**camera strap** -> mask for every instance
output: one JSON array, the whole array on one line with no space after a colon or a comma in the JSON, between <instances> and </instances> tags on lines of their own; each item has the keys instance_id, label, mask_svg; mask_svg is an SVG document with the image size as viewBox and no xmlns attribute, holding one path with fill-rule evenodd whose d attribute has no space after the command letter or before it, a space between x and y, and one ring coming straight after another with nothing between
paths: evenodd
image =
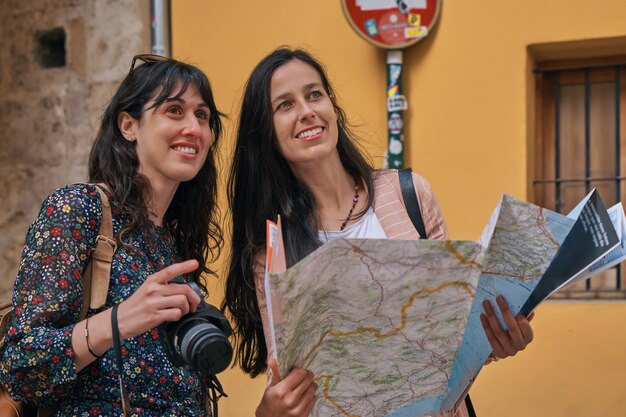
<instances>
[{"instance_id":1,"label":"camera strap","mask_svg":"<svg viewBox=\"0 0 626 417\"><path fill-rule=\"evenodd\" d=\"M229 397L225 393L221 384L217 378L215 374L205 374L205 378L202 379L204 385L205 385L204 389L207 393L208 400L207 409L211 417L218 417L218 400L223 397Z\"/></svg>"},{"instance_id":2,"label":"camera strap","mask_svg":"<svg viewBox=\"0 0 626 417\"><path fill-rule=\"evenodd\" d=\"M113 342L116 363L118 370L118 377L120 390L120 394L124 417L130 417L130 405L124 381L121 348L121 343L119 333L117 314L119 303L113 306L111 313L111 319Z\"/></svg>"}]
</instances>

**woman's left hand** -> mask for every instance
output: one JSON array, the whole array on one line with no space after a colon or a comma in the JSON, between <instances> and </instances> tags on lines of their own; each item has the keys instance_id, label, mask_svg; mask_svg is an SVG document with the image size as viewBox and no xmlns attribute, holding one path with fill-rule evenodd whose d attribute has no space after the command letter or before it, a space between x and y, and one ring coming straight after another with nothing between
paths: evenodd
<instances>
[{"instance_id":1,"label":"woman's left hand","mask_svg":"<svg viewBox=\"0 0 626 417\"><path fill-rule=\"evenodd\" d=\"M504 330L500 323L491 303L487 300L482 303L486 314L481 314L481 321L487 337L493 350L492 354L495 358L500 359L515 355L518 352L525 349L528 344L533 340L533 332L530 323L535 313L531 313L528 317L521 315L513 316L506 301L503 296L497 296L496 301L508 330Z\"/></svg>"}]
</instances>

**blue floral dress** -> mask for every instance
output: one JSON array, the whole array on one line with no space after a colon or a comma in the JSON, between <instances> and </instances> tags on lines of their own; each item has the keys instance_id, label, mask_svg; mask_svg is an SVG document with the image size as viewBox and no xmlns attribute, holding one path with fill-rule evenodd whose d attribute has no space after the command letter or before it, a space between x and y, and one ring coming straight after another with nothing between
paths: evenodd
<instances>
[{"instance_id":1,"label":"blue floral dress","mask_svg":"<svg viewBox=\"0 0 626 417\"><path fill-rule=\"evenodd\" d=\"M44 201L38 217L28 232L13 293L14 313L6 329L6 345L0 363L0 379L13 397L42 407L55 406L55 416L122 416L117 368L112 349L77 374L75 367L71 337L74 324L78 321L82 302L81 275L86 267L98 233L102 211L100 200L94 185L79 184L64 187L56 191ZM174 367L166 356L158 330L152 330L122 342L123 370L133 416L206 416L206 398L200 377L187 367ZM152 234L136 231L125 235L124 240L136 249L132 253L119 245L113 259L106 309L128 298L148 276L177 261L175 241L167 228L153 226ZM116 237L126 222L111 200L114 232ZM89 310L88 316L99 312Z\"/></svg>"}]
</instances>

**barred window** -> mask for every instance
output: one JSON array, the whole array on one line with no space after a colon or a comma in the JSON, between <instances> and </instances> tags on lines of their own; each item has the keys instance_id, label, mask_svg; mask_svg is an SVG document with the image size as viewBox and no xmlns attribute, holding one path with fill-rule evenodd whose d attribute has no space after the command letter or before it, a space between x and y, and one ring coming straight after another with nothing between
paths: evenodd
<instances>
[{"instance_id":1,"label":"barred window","mask_svg":"<svg viewBox=\"0 0 626 417\"><path fill-rule=\"evenodd\" d=\"M622 200L626 195L625 171L626 167L626 56L605 58L594 61L548 61L538 64L536 71L536 129L534 149L534 160L535 170L533 184L534 203L566 215L593 187L598 190L607 208ZM625 262L586 281L578 283L553 295L553 298L626 298Z\"/></svg>"}]
</instances>

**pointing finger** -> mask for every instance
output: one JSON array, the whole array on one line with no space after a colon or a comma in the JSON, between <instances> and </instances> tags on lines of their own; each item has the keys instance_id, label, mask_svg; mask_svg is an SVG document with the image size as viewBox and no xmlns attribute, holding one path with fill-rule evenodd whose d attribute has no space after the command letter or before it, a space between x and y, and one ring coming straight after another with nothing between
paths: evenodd
<instances>
[{"instance_id":1,"label":"pointing finger","mask_svg":"<svg viewBox=\"0 0 626 417\"><path fill-rule=\"evenodd\" d=\"M151 279L155 282L159 283L164 284L168 283L171 279L179 275L187 274L196 270L199 266L198 260L192 259L179 263L175 263L159 271L151 276Z\"/></svg>"}]
</instances>

